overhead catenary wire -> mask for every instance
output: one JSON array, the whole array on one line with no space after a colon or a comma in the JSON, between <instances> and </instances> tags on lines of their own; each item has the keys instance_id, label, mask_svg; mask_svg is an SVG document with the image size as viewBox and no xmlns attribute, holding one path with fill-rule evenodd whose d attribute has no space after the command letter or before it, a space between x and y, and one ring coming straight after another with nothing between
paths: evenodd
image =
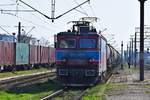
<instances>
[{"instance_id":1,"label":"overhead catenary wire","mask_svg":"<svg viewBox=\"0 0 150 100\"><path fill-rule=\"evenodd\" d=\"M57 19L66 14L77 8L81 6L87 2L90 2L90 0L87 0L77 6L69 10L58 16L55 18Z\"/></svg>"},{"instance_id":2,"label":"overhead catenary wire","mask_svg":"<svg viewBox=\"0 0 150 100\"><path fill-rule=\"evenodd\" d=\"M39 20L40 20L46 24L53 26L53 28L59 29L57 28L63 28L58 26L57 26L53 24L51 24L40 17L35 14L36 13L30 12L29 14L33 15L33 16ZM21 6L23 8L25 7L21 5L18 6Z\"/></svg>"},{"instance_id":3,"label":"overhead catenary wire","mask_svg":"<svg viewBox=\"0 0 150 100\"><path fill-rule=\"evenodd\" d=\"M17 4L0 4L0 6L15 6Z\"/></svg>"},{"instance_id":4,"label":"overhead catenary wire","mask_svg":"<svg viewBox=\"0 0 150 100\"><path fill-rule=\"evenodd\" d=\"M32 24L43 28L50 31L52 30L47 27L43 25L40 25L31 21L21 17L17 16L13 14L9 14L20 19L27 22Z\"/></svg>"},{"instance_id":5,"label":"overhead catenary wire","mask_svg":"<svg viewBox=\"0 0 150 100\"><path fill-rule=\"evenodd\" d=\"M0 10L2 14L8 14L19 18L25 21L24 21L38 26L38 27L42 27L43 28L45 27L46 29L48 29L48 30L52 30L57 27L53 25L51 25L55 27L52 29L45 27L44 25L40 25L40 26L33 22L25 19L24 18L17 16L17 14L14 14L14 13L9 13L9 12L16 12L17 11L17 12L30 12L30 14L34 15L37 18L44 22L44 23L46 23L50 25L50 23L49 23L34 14L33 14L33 12L36 12L34 10L4 10L4 9L0 9ZM17 5L24 7L22 5L19 5L19 3L18 2L16 2L17 3ZM13 1L13 0L10 1ZM57 26L58 27L58 26ZM55 29L56 30L56 29Z\"/></svg>"},{"instance_id":6,"label":"overhead catenary wire","mask_svg":"<svg viewBox=\"0 0 150 100\"><path fill-rule=\"evenodd\" d=\"M1 12L17 12L15 11L20 12L36 12L33 10L10 10L6 9L8 10L4 9L0 9Z\"/></svg>"},{"instance_id":7,"label":"overhead catenary wire","mask_svg":"<svg viewBox=\"0 0 150 100\"><path fill-rule=\"evenodd\" d=\"M49 28L43 25L40 25L31 21L24 18L20 17L15 14L11 13L8 12L8 13L1 11L2 14L6 14L17 17L18 18L24 21L32 24L43 28L50 31L54 29L49 29ZM14 0L10 0L12 1Z\"/></svg>"},{"instance_id":8,"label":"overhead catenary wire","mask_svg":"<svg viewBox=\"0 0 150 100\"><path fill-rule=\"evenodd\" d=\"M89 6L94 16L96 16L96 14L92 6L91 5L90 3Z\"/></svg>"},{"instance_id":9,"label":"overhead catenary wire","mask_svg":"<svg viewBox=\"0 0 150 100\"><path fill-rule=\"evenodd\" d=\"M49 19L51 19L51 18L40 11L36 9L28 4L21 0L18 0L29 7L39 13L45 17Z\"/></svg>"},{"instance_id":10,"label":"overhead catenary wire","mask_svg":"<svg viewBox=\"0 0 150 100\"><path fill-rule=\"evenodd\" d=\"M28 4L21 0L18 0L21 2L32 9L39 13L48 19L51 19L53 23L53 20L56 19L57 19L70 12L75 9L88 2L90 2L90 0L87 0L75 7L67 11L56 17L55 18L51 18L45 14L36 9Z\"/></svg>"},{"instance_id":11,"label":"overhead catenary wire","mask_svg":"<svg viewBox=\"0 0 150 100\"><path fill-rule=\"evenodd\" d=\"M3 12L1 13L3 14L7 14L15 17L22 20L23 21L34 25L38 27L42 28L46 30L49 30L47 31L51 33L53 29L55 31L56 31L57 28L58 31L58 28L55 27L59 27L57 26L52 24L52 25L45 20L44 20L38 16L34 14L33 13L35 12L31 12L34 10L30 10L32 11L28 14L32 14L34 16L39 19L46 24L47 24L49 25L44 25L38 24L32 21L29 20L31 19L27 19L13 13L5 12L7 13ZM46 34L42 31L38 33L42 34ZM22 6L23 8L23 5L19 5L19 4L18 2L18 6ZM48 26L52 26L50 27L46 27ZM14 0L10 0L12 1ZM11 25L10 27L12 27ZM15 10L14 9L14 11L15 11ZM18 11L19 11L19 10L18 9ZM6 27L6 26L5 25L5 27ZM61 26L61 28L62 28L62 27ZM38 28L37 27L37 29L38 29ZM4 30L3 29L3 31L4 31ZM5 29L5 31L6 31L6 30ZM8 31L7 32L8 34ZM50 36L51 36L51 35L50 34ZM53 26L53 28L52 27Z\"/></svg>"},{"instance_id":12,"label":"overhead catenary wire","mask_svg":"<svg viewBox=\"0 0 150 100\"><path fill-rule=\"evenodd\" d=\"M2 27L0 25L0 29L1 29L7 33L8 34L12 34L10 33Z\"/></svg>"},{"instance_id":13,"label":"overhead catenary wire","mask_svg":"<svg viewBox=\"0 0 150 100\"><path fill-rule=\"evenodd\" d=\"M87 16L88 16L88 14L82 7L81 5L80 7L83 11L83 12L76 9L76 11L77 11ZM75 3L79 5L79 3L75 0L74 1Z\"/></svg>"},{"instance_id":14,"label":"overhead catenary wire","mask_svg":"<svg viewBox=\"0 0 150 100\"><path fill-rule=\"evenodd\" d=\"M18 2L17 1L21 1L23 0L18 0L16 1L17 0L10 0L14 2L15 1L17 3L18 6ZM49 24L49 23L42 19L38 17L40 19L46 23ZM10 13L6 13L4 14L9 14L14 16L15 15ZM34 23L28 20L28 22L32 23L32 24ZM88 0L85 2L89 1L91 0ZM81 6L83 4L82 2ZM37 17L36 14L35 16ZM79 7L80 7L80 6L79 5ZM76 8L76 7L75 6L75 8ZM17 11L17 10L16 9L16 11ZM18 9L18 11L19 11L19 10ZM69 9L69 11L70 11L70 10ZM66 12L65 11L65 13L66 13ZM61 14L61 16L62 16L62 15ZM19 17L19 16L18 15L18 17ZM21 19L22 19L22 18L21 17ZM27 21L27 20L26 19L26 21ZM43 26L42 25L42 27L43 27ZM56 27L56 26L55 25L55 27ZM58 27L58 26L57 25L57 27Z\"/></svg>"},{"instance_id":15,"label":"overhead catenary wire","mask_svg":"<svg viewBox=\"0 0 150 100\"><path fill-rule=\"evenodd\" d=\"M57 29L60 28L62 28L62 27L54 25L55 24L51 24L47 22L38 16L36 15L31 12L30 14L31 14L42 21L48 24L49 25L54 26L52 27ZM24 8L22 5L18 5L21 6ZM55 27L59 27L57 28Z\"/></svg>"}]
</instances>

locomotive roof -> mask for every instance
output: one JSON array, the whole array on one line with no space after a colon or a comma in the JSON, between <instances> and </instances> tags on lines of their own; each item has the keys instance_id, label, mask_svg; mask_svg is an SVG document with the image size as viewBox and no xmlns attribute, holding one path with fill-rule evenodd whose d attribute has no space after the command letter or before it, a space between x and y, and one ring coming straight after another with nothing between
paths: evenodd
<instances>
[{"instance_id":1,"label":"locomotive roof","mask_svg":"<svg viewBox=\"0 0 150 100\"><path fill-rule=\"evenodd\" d=\"M97 34L91 34L93 33L89 34L88 33L86 34L77 34L74 32L61 32L56 35L58 36L99 36L99 34L95 33Z\"/></svg>"},{"instance_id":2,"label":"locomotive roof","mask_svg":"<svg viewBox=\"0 0 150 100\"><path fill-rule=\"evenodd\" d=\"M70 21L69 23L68 21L68 25L70 23L74 23L72 24L79 26L77 25L81 26L79 25L83 25L90 26L88 25L92 22L86 21Z\"/></svg>"}]
</instances>

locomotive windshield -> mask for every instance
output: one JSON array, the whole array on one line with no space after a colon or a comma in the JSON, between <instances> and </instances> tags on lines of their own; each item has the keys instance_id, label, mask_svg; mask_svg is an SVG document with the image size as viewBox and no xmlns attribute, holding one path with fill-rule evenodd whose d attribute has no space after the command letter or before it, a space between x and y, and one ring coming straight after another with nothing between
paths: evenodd
<instances>
[{"instance_id":1,"label":"locomotive windshield","mask_svg":"<svg viewBox=\"0 0 150 100\"><path fill-rule=\"evenodd\" d=\"M74 39L61 39L59 44L59 48L75 48L76 46L76 40Z\"/></svg>"},{"instance_id":2,"label":"locomotive windshield","mask_svg":"<svg viewBox=\"0 0 150 100\"><path fill-rule=\"evenodd\" d=\"M80 44L80 48L96 48L96 39L80 39L79 44Z\"/></svg>"}]
</instances>

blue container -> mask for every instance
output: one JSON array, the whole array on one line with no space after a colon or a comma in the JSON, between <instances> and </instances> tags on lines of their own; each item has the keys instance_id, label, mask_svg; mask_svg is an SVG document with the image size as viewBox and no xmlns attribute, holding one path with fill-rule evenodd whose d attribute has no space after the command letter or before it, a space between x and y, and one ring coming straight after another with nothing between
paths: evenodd
<instances>
[{"instance_id":1,"label":"blue container","mask_svg":"<svg viewBox=\"0 0 150 100\"><path fill-rule=\"evenodd\" d=\"M22 65L29 64L29 45L24 43L16 43L16 65Z\"/></svg>"}]
</instances>

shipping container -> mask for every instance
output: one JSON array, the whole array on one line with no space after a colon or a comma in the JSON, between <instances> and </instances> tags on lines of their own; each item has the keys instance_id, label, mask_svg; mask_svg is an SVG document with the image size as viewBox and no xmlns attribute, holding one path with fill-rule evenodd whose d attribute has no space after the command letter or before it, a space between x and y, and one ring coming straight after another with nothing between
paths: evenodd
<instances>
[{"instance_id":1,"label":"shipping container","mask_svg":"<svg viewBox=\"0 0 150 100\"><path fill-rule=\"evenodd\" d=\"M41 46L37 46L37 61L39 65L41 62Z\"/></svg>"},{"instance_id":2,"label":"shipping container","mask_svg":"<svg viewBox=\"0 0 150 100\"><path fill-rule=\"evenodd\" d=\"M45 64L48 63L49 53L49 49L50 48L46 47L41 46L41 54L40 58L41 60L41 64Z\"/></svg>"},{"instance_id":3,"label":"shipping container","mask_svg":"<svg viewBox=\"0 0 150 100\"><path fill-rule=\"evenodd\" d=\"M22 65L29 64L29 45L24 43L16 43L16 65Z\"/></svg>"},{"instance_id":4,"label":"shipping container","mask_svg":"<svg viewBox=\"0 0 150 100\"><path fill-rule=\"evenodd\" d=\"M14 63L14 43L10 42L0 42L0 65L5 65L6 66L15 64Z\"/></svg>"},{"instance_id":5,"label":"shipping container","mask_svg":"<svg viewBox=\"0 0 150 100\"><path fill-rule=\"evenodd\" d=\"M4 56L3 53L4 55L3 50L3 42L1 40L0 45L0 66L3 66L3 60Z\"/></svg>"},{"instance_id":6,"label":"shipping container","mask_svg":"<svg viewBox=\"0 0 150 100\"><path fill-rule=\"evenodd\" d=\"M3 46L4 59L3 57L4 61L4 64L8 66L9 65L13 65L14 63L14 43L12 42L3 42L4 43Z\"/></svg>"},{"instance_id":7,"label":"shipping container","mask_svg":"<svg viewBox=\"0 0 150 100\"><path fill-rule=\"evenodd\" d=\"M30 64L38 64L38 46L34 45L30 45Z\"/></svg>"},{"instance_id":8,"label":"shipping container","mask_svg":"<svg viewBox=\"0 0 150 100\"><path fill-rule=\"evenodd\" d=\"M55 63L55 48L51 47L48 48L50 49L49 52L50 50L49 57L49 63L51 64Z\"/></svg>"}]
</instances>

